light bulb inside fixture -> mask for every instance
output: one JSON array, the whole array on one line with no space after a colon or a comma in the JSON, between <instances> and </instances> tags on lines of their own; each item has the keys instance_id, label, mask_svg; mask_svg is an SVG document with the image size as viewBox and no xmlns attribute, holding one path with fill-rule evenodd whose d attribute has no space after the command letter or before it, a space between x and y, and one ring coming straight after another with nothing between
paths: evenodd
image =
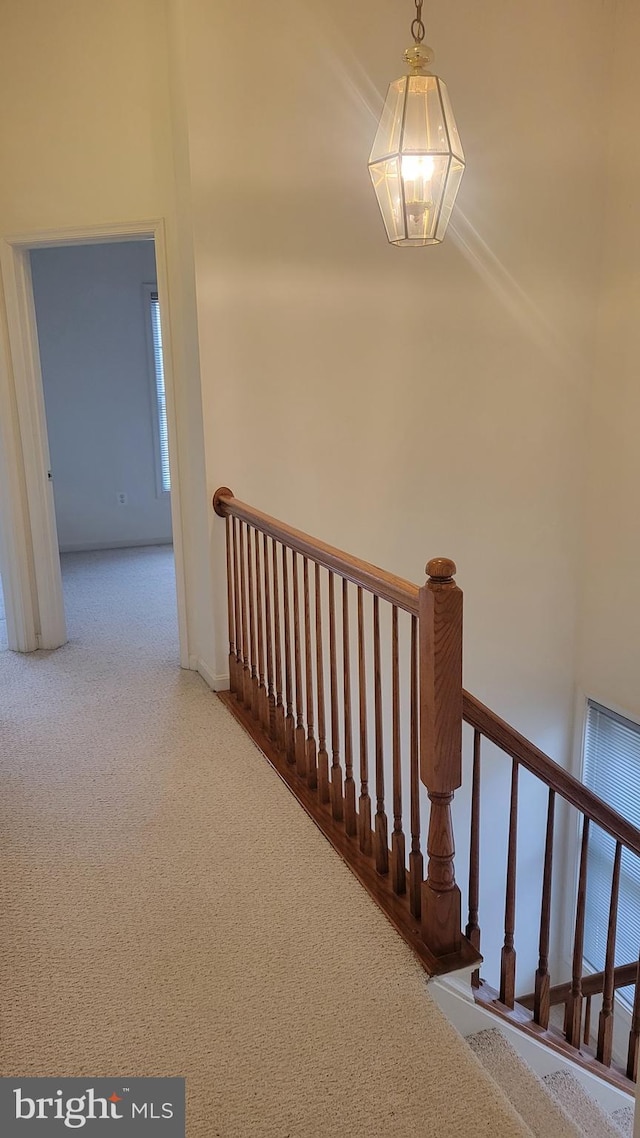
<instances>
[{"instance_id":1,"label":"light bulb inside fixture","mask_svg":"<svg viewBox=\"0 0 640 1138\"><path fill-rule=\"evenodd\" d=\"M434 158L430 155L403 155L401 161L401 175L404 186L404 194L407 211L413 225L420 225L426 213L432 209L433 205L432 194L432 180L435 170Z\"/></svg>"},{"instance_id":2,"label":"light bulb inside fixture","mask_svg":"<svg viewBox=\"0 0 640 1138\"><path fill-rule=\"evenodd\" d=\"M405 155L402 157L401 168L402 177L405 182L410 181L415 181L430 182L435 171L435 164L432 155Z\"/></svg>"}]
</instances>

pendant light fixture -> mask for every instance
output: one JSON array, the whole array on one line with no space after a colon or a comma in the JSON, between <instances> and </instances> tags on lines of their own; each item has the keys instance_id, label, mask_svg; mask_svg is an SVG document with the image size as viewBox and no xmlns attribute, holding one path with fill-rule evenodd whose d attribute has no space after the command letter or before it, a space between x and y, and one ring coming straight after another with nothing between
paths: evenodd
<instances>
[{"instance_id":1,"label":"pendant light fixture","mask_svg":"<svg viewBox=\"0 0 640 1138\"><path fill-rule=\"evenodd\" d=\"M450 218L465 166L464 156L446 86L442 80L428 70L434 58L432 49L423 44L425 29L422 19L423 0L415 0L416 15L410 27L414 42L404 54L410 72L390 84L369 160L369 170L389 241L398 246L421 246L442 242Z\"/></svg>"}]
</instances>

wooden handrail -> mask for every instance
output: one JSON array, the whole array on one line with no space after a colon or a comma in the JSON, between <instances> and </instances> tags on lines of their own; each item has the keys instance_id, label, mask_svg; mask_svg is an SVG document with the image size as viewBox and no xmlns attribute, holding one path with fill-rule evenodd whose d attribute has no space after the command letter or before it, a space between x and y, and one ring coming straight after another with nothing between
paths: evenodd
<instances>
[{"instance_id":1,"label":"wooden handrail","mask_svg":"<svg viewBox=\"0 0 640 1138\"><path fill-rule=\"evenodd\" d=\"M465 691L463 695L463 717L466 722L515 760L611 836L640 857L640 832L618 813L602 801L588 788L473 696Z\"/></svg>"},{"instance_id":2,"label":"wooden handrail","mask_svg":"<svg viewBox=\"0 0 640 1138\"><path fill-rule=\"evenodd\" d=\"M638 962L634 962L616 967L613 974L613 985L615 990L635 984L638 967ZM582 976L582 996L587 997L602 994L605 980L605 971ZM572 983L568 982L550 988L549 995L549 1006L556 1006L566 1003L571 997ZM535 993L530 993L524 996L517 997L517 1002L520 1006L530 1010L534 1008Z\"/></svg>"},{"instance_id":3,"label":"wooden handrail","mask_svg":"<svg viewBox=\"0 0 640 1138\"><path fill-rule=\"evenodd\" d=\"M237 499L228 488L220 488L213 497L213 508L219 517L235 517L260 530L289 548L368 591L414 615L418 613L419 587L380 568L316 539L305 533L289 526Z\"/></svg>"},{"instance_id":4,"label":"wooden handrail","mask_svg":"<svg viewBox=\"0 0 640 1138\"><path fill-rule=\"evenodd\" d=\"M534 1035L549 1032L549 1008L565 1004L564 1046L574 1057L591 1038L591 999L602 993L595 1063L611 1077L614 990L635 985L635 999L627 1065L628 1078L635 1077L640 1040L640 964L613 967L623 848L640 857L640 831L500 717L462 688L462 594L455 580L456 566L447 558L433 558L427 565L427 580L421 588L284 523L236 498L225 486L214 494L213 509L226 522L230 692L225 701L272 760L274 766L433 974L471 964L476 998ZM485 740L511 759L511 794L500 990L491 994L480 976L480 863L481 747ZM549 789L535 993L516 999L516 934L518 783L521 766ZM549 966L555 813L557 796L582 815L582 835L570 982L551 987ZM615 840L605 970L583 977L590 829L594 824ZM462 932L461 895L456 879L452 801L462 782L462 730L465 720L474 733L467 939ZM422 782L429 798L428 826L421 819ZM411 848L407 866L405 826L410 814ZM409 732L402 731L405 710L410 714ZM382 605L392 606L381 624ZM426 828L426 865L421 834ZM384 699L383 682L389 684L389 700Z\"/></svg>"}]
</instances>

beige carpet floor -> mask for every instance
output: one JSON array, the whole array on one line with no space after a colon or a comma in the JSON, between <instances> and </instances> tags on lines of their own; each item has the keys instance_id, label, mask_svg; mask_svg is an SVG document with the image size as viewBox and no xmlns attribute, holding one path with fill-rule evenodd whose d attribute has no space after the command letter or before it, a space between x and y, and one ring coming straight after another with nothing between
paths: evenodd
<instances>
[{"instance_id":1,"label":"beige carpet floor","mask_svg":"<svg viewBox=\"0 0 640 1138\"><path fill-rule=\"evenodd\" d=\"M171 554L165 548L67 556L63 563L71 642L57 652L22 656L0 652L0 1073L12 1075L186 1075L189 1138L306 1138L312 1136L459 1138L514 1138L530 1133L428 996L425 977L409 951L234 721L198 676L178 669Z\"/></svg>"}]
</instances>

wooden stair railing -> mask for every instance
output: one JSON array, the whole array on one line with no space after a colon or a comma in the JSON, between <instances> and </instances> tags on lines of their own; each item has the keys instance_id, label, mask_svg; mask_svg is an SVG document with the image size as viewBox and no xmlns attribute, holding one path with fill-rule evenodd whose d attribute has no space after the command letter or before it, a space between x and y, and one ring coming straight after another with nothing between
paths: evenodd
<instances>
[{"instance_id":1,"label":"wooden stair railing","mask_svg":"<svg viewBox=\"0 0 640 1138\"><path fill-rule=\"evenodd\" d=\"M584 1028L582 1038L583 1044L588 1047L591 1039L591 1004L593 996L604 996L605 990L609 990L609 1014L611 1011L611 1000L614 992L627 987L635 987L635 1010L629 1035L626 1072L626 1077L634 1082L637 1078L638 1056L638 1036L640 1029L640 989L637 984L638 979L639 961L615 967L612 975L606 971L588 974L582 978L582 996L585 1001ZM548 1007L564 1006L564 1028L566 1032L569 1013L572 1001L572 982L567 982L548 989ZM536 1011L536 992L517 997L520 1007ZM602 1046L604 1053L606 1024L613 1024L613 1018L610 1013L598 1027L598 1047ZM607 1039L607 1047L610 1057L611 1041L611 1034Z\"/></svg>"},{"instance_id":2,"label":"wooden stair railing","mask_svg":"<svg viewBox=\"0 0 640 1138\"><path fill-rule=\"evenodd\" d=\"M481 751L482 739L489 741L511 760L512 770L505 899L505 931L500 970L499 992L481 981L479 970L472 977L477 1001L528 1031L591 1067L611 1081L628 1088L628 1080L635 1081L637 1077L640 1030L640 963L615 966L616 934L623 850L640 857L640 832L590 790L467 692L463 698L463 717L474 731L469 894L469 922L466 933L479 952L481 945L479 903L480 889ZM549 789L541 891L538 968L535 977L535 991L516 1000L515 903L518 811L517 792L520 769L530 772ZM557 798L575 809L582 821L573 942L571 981L552 987L549 966L554 839ZM583 956L588 880L587 870L590 828L599 826L614 842L605 967L602 972L585 975ZM635 990L625 1069L613 1063L613 1034L616 990L632 985ZM591 999L602 995L595 1050L589 1046L591 1035ZM551 1007L565 1005L563 1029L551 1025Z\"/></svg>"},{"instance_id":3,"label":"wooden stair railing","mask_svg":"<svg viewBox=\"0 0 640 1138\"><path fill-rule=\"evenodd\" d=\"M433 976L475 964L472 981L476 1001L627 1089L637 1076L640 1029L640 964L615 966L616 932L621 866L625 851L640 857L640 832L503 720L462 688L462 594L454 581L455 564L440 557L427 563L428 580L421 588L317 540L240 501L224 486L215 493L213 507L226 524L230 691L220 696ZM499 963L499 989L493 990L480 976L482 895L480 853L483 739L510 759L510 803L505 876L504 938ZM516 901L518 874L518 807L521 771L527 771L547 787L548 799L541 889L538 962L533 993L517 1000ZM558 800L579 812L581 841L570 982L551 987L550 958L554 843ZM592 827L600 827L614 842L605 967L598 975L583 975L589 838ZM454 871L453 797L462 783L462 721L473 729L467 935L461 929L461 898ZM636 987L625 1070L612 1063L615 991L632 983ZM592 998L602 995L595 1051L589 1049ZM551 1007L565 1005L563 1031L551 1024ZM495 858L487 888L496 893ZM427 816L426 875L423 852Z\"/></svg>"},{"instance_id":4,"label":"wooden stair railing","mask_svg":"<svg viewBox=\"0 0 640 1138\"><path fill-rule=\"evenodd\" d=\"M213 509L226 523L230 692L220 696L256 741L285 782L418 955L431 975L478 963L480 956L462 932L460 891L455 879L451 804L461 781L462 729L462 593L454 582L455 564L442 558L428 562L429 579L421 588L314 539L237 500L228 488L217 490ZM426 875L422 850L428 817Z\"/></svg>"}]
</instances>

